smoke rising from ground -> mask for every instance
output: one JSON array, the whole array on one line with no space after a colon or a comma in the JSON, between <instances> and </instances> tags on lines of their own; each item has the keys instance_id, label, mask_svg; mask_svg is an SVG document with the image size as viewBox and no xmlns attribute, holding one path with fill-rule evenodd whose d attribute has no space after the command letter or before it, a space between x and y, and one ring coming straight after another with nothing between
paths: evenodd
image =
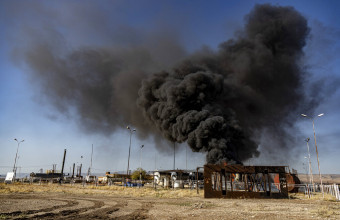
<instances>
[{"instance_id":1,"label":"smoke rising from ground","mask_svg":"<svg viewBox=\"0 0 340 220\"><path fill-rule=\"evenodd\" d=\"M16 52L16 58L23 59L32 70L33 77L42 88L42 92L61 113L72 114L75 110L77 119L86 131L108 134L129 124L137 127L140 138L152 136L158 141L160 133L168 141L181 143L186 142L194 152L207 152L207 163L217 163L223 161L232 161L241 162L258 155L259 135L264 128L273 135L280 134L282 141L280 147L286 147L289 136L285 128L294 124L289 121L290 114L297 111L301 105L308 105L304 95L302 78L306 75L300 63L309 30L306 19L291 7L270 6L266 4L256 6L245 18L246 22L244 29L238 32L236 37L221 44L218 51L202 50L188 57L175 39L165 35L153 38L157 41L157 49L153 49L149 44L120 48L113 46L81 47L74 50L66 49L64 38L53 31L48 31L43 35L32 33L32 41L23 54ZM177 62L185 56L185 61Z\"/></svg>"},{"instance_id":2,"label":"smoke rising from ground","mask_svg":"<svg viewBox=\"0 0 340 220\"><path fill-rule=\"evenodd\" d=\"M283 128L288 115L296 110L300 103L304 103L304 98L301 90L303 73L299 65L299 61L309 30L306 19L292 8L288 7L275 7L268 5L258 5L246 18L247 22L245 29L238 38L221 44L219 52L212 56L203 56L186 62L171 71L159 73L144 81L139 92L138 104L143 110L144 115L169 141L182 142L186 141L193 150L207 152L207 162L213 163L232 160L239 162L258 155L257 144L254 138L255 132L271 126L273 133L281 133L283 138L287 135Z\"/></svg>"}]
</instances>

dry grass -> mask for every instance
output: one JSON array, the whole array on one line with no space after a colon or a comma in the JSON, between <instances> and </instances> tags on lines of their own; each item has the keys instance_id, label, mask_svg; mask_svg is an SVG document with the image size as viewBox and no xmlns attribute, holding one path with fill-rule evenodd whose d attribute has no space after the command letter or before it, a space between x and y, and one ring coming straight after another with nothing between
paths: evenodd
<instances>
[{"instance_id":1,"label":"dry grass","mask_svg":"<svg viewBox=\"0 0 340 220\"><path fill-rule=\"evenodd\" d=\"M203 197L203 192L197 195L196 190L180 189L156 189L145 187L139 188L135 188L116 186L91 186L71 185L66 184L62 185L54 184L41 185L33 184L32 185L26 184L0 184L0 194L21 193L43 193L50 192L59 193L82 194L98 194L117 195L121 196L144 197L171 198Z\"/></svg>"},{"instance_id":2,"label":"dry grass","mask_svg":"<svg viewBox=\"0 0 340 220\"><path fill-rule=\"evenodd\" d=\"M312 213L314 213L319 216L324 218L328 218L336 215L337 214L339 214L339 209L333 206L322 206L316 210L313 210ZM337 212L338 210L338 213Z\"/></svg>"},{"instance_id":3,"label":"dry grass","mask_svg":"<svg viewBox=\"0 0 340 220\"><path fill-rule=\"evenodd\" d=\"M320 217L324 219L325 218L332 218L336 216L340 215L340 207L335 197L330 195L331 194L324 194L324 199L322 193L318 192L319 193L313 193L312 197L310 198L309 198L305 195L301 193L293 194L292 193L291 198L297 199L310 201L313 202L318 202L316 203L320 205L317 209L311 210L311 213ZM322 205L321 201L332 202L327 205ZM331 204L336 204L334 205Z\"/></svg>"},{"instance_id":4,"label":"dry grass","mask_svg":"<svg viewBox=\"0 0 340 220\"><path fill-rule=\"evenodd\" d=\"M196 190L182 189L156 189L148 187L137 188L135 187L107 186L98 186L88 185L84 187L81 185L75 185L65 184L61 185L57 184L44 184L40 185L36 184L20 184L22 183L8 184L0 183L0 194L21 193L44 193L49 192L58 193L81 194L102 194L122 196L143 197L170 198L203 198L203 192L201 189L200 194L197 194ZM314 193L311 199L305 195L301 193L297 193L295 194L290 194L290 199L304 200L313 201L326 201L335 202L336 198L326 193L323 199L321 193ZM235 203L234 206L241 205Z\"/></svg>"},{"instance_id":5,"label":"dry grass","mask_svg":"<svg viewBox=\"0 0 340 220\"><path fill-rule=\"evenodd\" d=\"M317 193L313 193L312 197L310 198L307 197L307 195L305 195L302 193L297 193L291 194L288 196L292 199L296 199L305 200L307 199L311 201L319 200L330 201L334 202L337 201L335 197L329 194L324 193L324 197L323 199L322 193L318 192Z\"/></svg>"},{"instance_id":6,"label":"dry grass","mask_svg":"<svg viewBox=\"0 0 340 220\"><path fill-rule=\"evenodd\" d=\"M171 202L167 202L166 204L171 205L183 207L190 207L194 209L200 209L204 208L206 209L214 207L216 207L216 204L214 204L208 201L209 202L204 202L188 201L183 201L181 202L175 201Z\"/></svg>"},{"instance_id":7,"label":"dry grass","mask_svg":"<svg viewBox=\"0 0 340 220\"><path fill-rule=\"evenodd\" d=\"M22 214L14 216L11 214L0 214L0 219L7 219L5 220L10 219L14 219L12 218L21 219L28 219L27 216L28 215Z\"/></svg>"}]
</instances>

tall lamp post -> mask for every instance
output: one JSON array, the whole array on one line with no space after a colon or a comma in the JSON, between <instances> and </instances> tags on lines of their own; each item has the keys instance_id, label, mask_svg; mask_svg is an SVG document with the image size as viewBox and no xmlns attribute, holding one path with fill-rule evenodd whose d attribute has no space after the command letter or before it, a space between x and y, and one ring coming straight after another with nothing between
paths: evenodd
<instances>
[{"instance_id":1,"label":"tall lamp post","mask_svg":"<svg viewBox=\"0 0 340 220\"><path fill-rule=\"evenodd\" d=\"M127 128L130 132L130 139L129 150L128 159L127 174L128 177L129 173L129 163L130 157L131 145L131 141L132 133L136 131L136 129L131 129L128 125Z\"/></svg>"},{"instance_id":2,"label":"tall lamp post","mask_svg":"<svg viewBox=\"0 0 340 220\"><path fill-rule=\"evenodd\" d=\"M176 151L175 150L176 146L176 142L174 142L174 157L173 166L173 170L175 170L175 155Z\"/></svg>"},{"instance_id":3,"label":"tall lamp post","mask_svg":"<svg viewBox=\"0 0 340 220\"><path fill-rule=\"evenodd\" d=\"M141 145L140 150L140 187L142 183L142 150L144 146L145 145Z\"/></svg>"},{"instance_id":4,"label":"tall lamp post","mask_svg":"<svg viewBox=\"0 0 340 220\"><path fill-rule=\"evenodd\" d=\"M307 144L308 156L309 163L309 167L310 181L313 187L313 191L315 192L313 177L312 167L311 165L311 161L309 147L309 143L308 143L310 139L311 138L308 138L305 140Z\"/></svg>"},{"instance_id":5,"label":"tall lamp post","mask_svg":"<svg viewBox=\"0 0 340 220\"><path fill-rule=\"evenodd\" d=\"M14 140L16 141L18 145L17 144L17 149L16 153L14 166L13 169L14 174L13 178L15 181L16 173L16 166L18 151L20 143L24 142L24 140L19 141L15 138Z\"/></svg>"},{"instance_id":6,"label":"tall lamp post","mask_svg":"<svg viewBox=\"0 0 340 220\"><path fill-rule=\"evenodd\" d=\"M319 175L321 186L322 194L324 199L324 192L322 179L321 174L319 161L318 152L316 140L315 130L314 123L314 117L309 117L309 116L305 114L301 114L301 116L309 118L311 120L312 120L313 127L314 137L315 143L316 153L318 165ZM317 115L317 117L320 117L324 115L324 113L320 113L322 114Z\"/></svg>"}]
</instances>

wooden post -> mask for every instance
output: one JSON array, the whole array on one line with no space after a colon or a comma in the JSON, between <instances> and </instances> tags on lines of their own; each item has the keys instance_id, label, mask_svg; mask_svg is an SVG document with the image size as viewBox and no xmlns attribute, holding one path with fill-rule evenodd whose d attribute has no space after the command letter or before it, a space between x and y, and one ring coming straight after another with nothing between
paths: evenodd
<instances>
[{"instance_id":1,"label":"wooden post","mask_svg":"<svg viewBox=\"0 0 340 220\"><path fill-rule=\"evenodd\" d=\"M220 173L219 172L220 176L220 181L219 179L220 183L220 190L223 195L222 191L223 193L223 180L222 176L223 178L222 169Z\"/></svg>"},{"instance_id":2,"label":"wooden post","mask_svg":"<svg viewBox=\"0 0 340 220\"><path fill-rule=\"evenodd\" d=\"M247 174L241 174L243 175L244 185L244 191L246 192L248 187L247 186Z\"/></svg>"}]
</instances>

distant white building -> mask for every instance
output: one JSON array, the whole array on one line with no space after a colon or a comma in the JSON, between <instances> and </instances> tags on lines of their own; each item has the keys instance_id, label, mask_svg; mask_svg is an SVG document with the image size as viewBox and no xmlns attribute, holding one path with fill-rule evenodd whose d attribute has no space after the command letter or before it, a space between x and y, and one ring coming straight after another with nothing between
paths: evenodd
<instances>
[{"instance_id":1,"label":"distant white building","mask_svg":"<svg viewBox=\"0 0 340 220\"><path fill-rule=\"evenodd\" d=\"M14 181L14 172L8 172L5 179L5 183L10 183Z\"/></svg>"}]
</instances>

